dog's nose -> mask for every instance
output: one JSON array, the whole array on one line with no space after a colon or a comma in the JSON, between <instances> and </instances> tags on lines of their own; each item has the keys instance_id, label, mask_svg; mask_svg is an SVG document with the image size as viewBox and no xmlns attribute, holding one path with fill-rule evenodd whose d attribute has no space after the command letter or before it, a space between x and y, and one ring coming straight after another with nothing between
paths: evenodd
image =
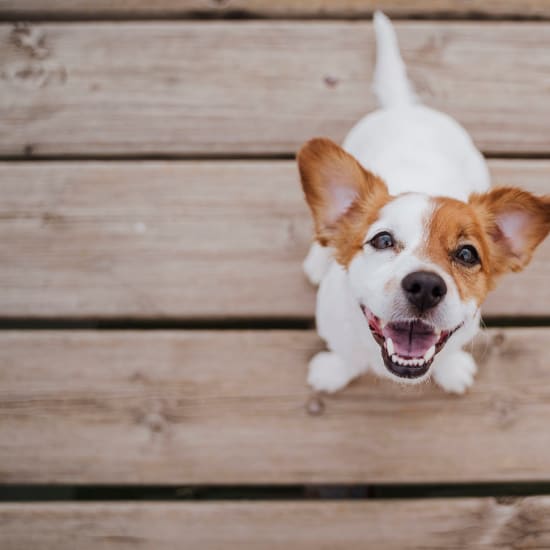
<instances>
[{"instance_id":1,"label":"dog's nose","mask_svg":"<svg viewBox=\"0 0 550 550\"><path fill-rule=\"evenodd\" d=\"M407 275L402 281L401 285L409 302L415 306L421 313L436 306L443 298L447 292L447 288L445 282L438 274L428 271L417 271Z\"/></svg>"}]
</instances>

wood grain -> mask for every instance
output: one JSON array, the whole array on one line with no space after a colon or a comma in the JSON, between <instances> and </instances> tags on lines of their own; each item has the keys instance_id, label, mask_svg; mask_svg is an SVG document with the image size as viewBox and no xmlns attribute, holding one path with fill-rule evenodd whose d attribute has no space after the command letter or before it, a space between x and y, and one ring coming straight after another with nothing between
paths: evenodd
<instances>
[{"instance_id":1,"label":"wood grain","mask_svg":"<svg viewBox=\"0 0 550 550\"><path fill-rule=\"evenodd\" d=\"M463 397L451 397L430 384L412 388L366 377L339 394L314 403L305 382L307 361L321 346L316 334L306 331L204 331L0 332L0 483L161 484L329 483L539 481L550 479L550 435L546 425L550 412L550 364L547 351L550 329L490 330L475 346L481 370L471 392Z\"/></svg>"},{"instance_id":2,"label":"wood grain","mask_svg":"<svg viewBox=\"0 0 550 550\"><path fill-rule=\"evenodd\" d=\"M0 163L0 318L105 318L164 319L312 318L314 310L314 289L307 284L300 268L311 238L310 217L301 193L294 162L95 162L91 163L71 162ZM549 315L550 289L546 283L550 269L550 242L544 245L526 272L506 277L498 290L490 297L484 310L487 316ZM546 161L491 161L494 182L522 186L539 193L550 192L550 163Z\"/></svg>"},{"instance_id":3,"label":"wood grain","mask_svg":"<svg viewBox=\"0 0 550 550\"><path fill-rule=\"evenodd\" d=\"M370 91L374 43L370 22L330 22L248 21L244 22L163 22L47 24L28 26L0 25L0 118L4 126L0 136L0 154L12 156L47 155L135 155L292 154L303 141L315 135L326 135L340 141L353 124L375 105ZM464 124L483 151L502 153L549 153L550 148L548 88L550 84L550 24L399 22L395 25L411 77L423 101L452 115Z\"/></svg>"},{"instance_id":4,"label":"wood grain","mask_svg":"<svg viewBox=\"0 0 550 550\"><path fill-rule=\"evenodd\" d=\"M546 0L421 0L413 2L406 0L281 0L275 2L267 0L157 0L153 2L146 0L119 0L115 2L107 0L51 0L46 3L41 0L0 0L0 15L37 16L35 15L104 17L123 16L129 17L182 15L192 16L198 14L220 15L243 14L250 16L273 17L302 17L306 16L321 17L351 17L368 16L376 9L380 9L393 16L427 16L440 15L455 16L546 17L550 16L550 7Z\"/></svg>"},{"instance_id":5,"label":"wood grain","mask_svg":"<svg viewBox=\"0 0 550 550\"><path fill-rule=\"evenodd\" d=\"M165 550L176 548L200 548L206 550L240 550L244 548L268 550L305 550L361 548L395 550L418 549L429 550L457 549L480 550L511 548L547 548L550 544L550 497L531 497L512 501L497 502L492 499L434 499L419 501L264 502L138 503L64 503L0 504L0 524L2 528L2 546L4 550L16 550L39 547L44 550L78 550L130 548Z\"/></svg>"}]
</instances>

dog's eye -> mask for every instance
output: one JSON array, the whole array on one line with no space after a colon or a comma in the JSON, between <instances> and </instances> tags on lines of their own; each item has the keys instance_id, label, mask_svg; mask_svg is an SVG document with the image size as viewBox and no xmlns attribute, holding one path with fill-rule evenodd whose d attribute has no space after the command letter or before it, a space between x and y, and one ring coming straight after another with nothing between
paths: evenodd
<instances>
[{"instance_id":1,"label":"dog's eye","mask_svg":"<svg viewBox=\"0 0 550 550\"><path fill-rule=\"evenodd\" d=\"M480 263L480 259L477 250L471 245L464 245L457 249L454 254L455 259L464 265L470 267L476 265Z\"/></svg>"},{"instance_id":2,"label":"dog's eye","mask_svg":"<svg viewBox=\"0 0 550 550\"><path fill-rule=\"evenodd\" d=\"M391 234L387 232L380 232L372 238L369 242L374 249L383 249L390 248L394 246L394 242L393 238Z\"/></svg>"}]
</instances>

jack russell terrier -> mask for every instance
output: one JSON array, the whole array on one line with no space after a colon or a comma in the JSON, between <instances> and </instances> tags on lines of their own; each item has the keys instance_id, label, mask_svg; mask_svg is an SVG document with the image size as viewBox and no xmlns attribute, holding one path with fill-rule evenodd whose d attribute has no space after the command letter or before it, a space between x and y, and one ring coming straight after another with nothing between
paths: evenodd
<instances>
[{"instance_id":1,"label":"jack russell terrier","mask_svg":"<svg viewBox=\"0 0 550 550\"><path fill-rule=\"evenodd\" d=\"M317 354L310 362L308 382L316 391L335 392L367 370L400 382L419 383L431 376L447 392L462 393L472 384L477 367L471 355L462 349L479 330L481 303L503 273L524 269L536 248L550 231L550 196L538 197L514 187L490 188L488 166L464 129L449 116L419 104L409 82L390 20L382 13L374 14L377 54L373 88L382 108L362 118L348 134L342 148L324 137L311 140L302 147L297 157L303 190L314 220L316 239L303 265L311 282L319 285L316 313L317 330L330 349Z\"/></svg>"}]
</instances>

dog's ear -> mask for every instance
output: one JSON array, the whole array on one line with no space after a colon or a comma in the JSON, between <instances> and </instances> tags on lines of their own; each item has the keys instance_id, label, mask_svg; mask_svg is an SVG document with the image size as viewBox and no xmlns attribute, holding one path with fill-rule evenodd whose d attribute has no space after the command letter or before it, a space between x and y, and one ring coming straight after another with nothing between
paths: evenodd
<instances>
[{"instance_id":1,"label":"dog's ear","mask_svg":"<svg viewBox=\"0 0 550 550\"><path fill-rule=\"evenodd\" d=\"M358 161L329 139L323 138L317 138L309 141L302 147L297 156L302 185L307 202L312 212L317 237L320 242L325 245L331 241L339 221L350 214L353 205L361 199L366 199L375 194L389 194L383 181L363 168Z\"/></svg>"},{"instance_id":2,"label":"dog's ear","mask_svg":"<svg viewBox=\"0 0 550 550\"><path fill-rule=\"evenodd\" d=\"M494 274L498 275L510 271L520 271L529 263L535 249L550 232L550 196L538 197L520 189L509 187L500 187L483 194L475 194L471 196L469 202L476 210L489 240L491 256L490 263Z\"/></svg>"}]
</instances>

